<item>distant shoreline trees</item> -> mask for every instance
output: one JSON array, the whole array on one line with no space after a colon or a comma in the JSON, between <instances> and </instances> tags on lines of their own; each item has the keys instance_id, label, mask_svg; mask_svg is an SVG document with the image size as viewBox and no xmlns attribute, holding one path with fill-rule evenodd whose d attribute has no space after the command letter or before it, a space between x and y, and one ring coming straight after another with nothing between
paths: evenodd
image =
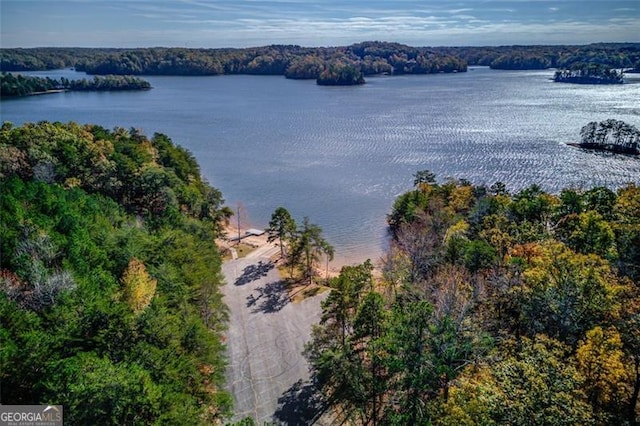
<instances>
[{"instance_id":1,"label":"distant shoreline trees","mask_svg":"<svg viewBox=\"0 0 640 426\"><path fill-rule=\"evenodd\" d=\"M389 75L446 73L466 72L468 65L488 66L493 69L508 70L537 70L555 68L562 70L555 81L588 84L611 84L623 82L608 70L602 77L593 73L594 68L640 71L640 43L598 43L586 45L558 45L430 47L415 47L393 42L367 41L346 46L328 47L304 47L296 45L276 45L242 48L193 49L164 47L128 49L118 48L64 48L0 49L0 69L4 71L30 71L58 69L68 67L94 75L154 75L177 76L248 75L281 75L290 79L311 79L322 85L362 85L367 76L384 74Z\"/></svg>"},{"instance_id":2,"label":"distant shoreline trees","mask_svg":"<svg viewBox=\"0 0 640 426\"><path fill-rule=\"evenodd\" d=\"M334 85L338 86L359 85L364 84L365 80L361 71L353 64L338 62L332 64L321 72L316 81L318 85Z\"/></svg>"},{"instance_id":3,"label":"distant shoreline trees","mask_svg":"<svg viewBox=\"0 0 640 426\"><path fill-rule=\"evenodd\" d=\"M469 46L455 47L414 47L391 42L367 41L348 46L330 47L303 47L295 45L272 45L263 47L206 49L169 48L164 47L129 49L105 48L62 48L0 49L0 69L7 71L28 71L57 69L71 67L94 74L149 75L198 75L255 74L284 75L288 78L316 79L327 64L336 59L348 59L355 60L364 76L384 73L397 74L465 71L467 64L514 70L555 68L568 69L579 63L607 65L611 68L640 70L640 43L598 43L586 45Z\"/></svg>"},{"instance_id":4,"label":"distant shoreline trees","mask_svg":"<svg viewBox=\"0 0 640 426\"><path fill-rule=\"evenodd\" d=\"M41 48L35 49L0 49L0 67L5 71L43 70L70 67L95 75L227 75L248 74L253 75L280 75L294 79L318 79L325 72L339 63L352 65L356 72L365 76L385 73L394 74L416 74L462 72L467 71L467 61L443 52L436 48L414 47L401 44L375 41L339 47L316 47L310 48L293 45L275 45L238 49L225 48L216 49L155 48L121 49ZM324 84L330 84L331 79L323 79ZM338 85L345 80L337 79Z\"/></svg>"},{"instance_id":5,"label":"distant shoreline trees","mask_svg":"<svg viewBox=\"0 0 640 426\"><path fill-rule=\"evenodd\" d=\"M152 88L150 83L138 77L117 75L95 76L91 79L70 80L63 77L57 79L18 75L3 72L0 76L0 98L28 96L38 94L53 93L67 91L121 91L146 90Z\"/></svg>"},{"instance_id":6,"label":"distant shoreline trees","mask_svg":"<svg viewBox=\"0 0 640 426\"><path fill-rule=\"evenodd\" d=\"M592 63L590 64L580 64L573 67L571 69L559 70L554 73L554 82L582 84L623 84L623 78L624 74L622 70L618 71L605 65Z\"/></svg>"}]
</instances>

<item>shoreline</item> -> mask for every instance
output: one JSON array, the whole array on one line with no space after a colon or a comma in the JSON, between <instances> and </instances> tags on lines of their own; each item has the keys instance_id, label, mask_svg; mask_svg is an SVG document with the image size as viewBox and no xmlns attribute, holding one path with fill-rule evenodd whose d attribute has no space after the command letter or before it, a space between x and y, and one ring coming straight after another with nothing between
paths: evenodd
<instances>
[{"instance_id":1,"label":"shoreline","mask_svg":"<svg viewBox=\"0 0 640 426\"><path fill-rule=\"evenodd\" d=\"M572 147L574 147L593 151L608 152L618 154L622 154L627 155L636 156L640 155L640 150L634 150L620 146L611 144L605 145L586 143L582 143L571 142L565 144Z\"/></svg>"},{"instance_id":2,"label":"shoreline","mask_svg":"<svg viewBox=\"0 0 640 426\"><path fill-rule=\"evenodd\" d=\"M261 235L255 235L247 234L247 230L254 228L240 228L240 244L237 243L238 235L238 228L231 226L225 226L223 229L225 235L214 240L223 253L224 262L249 255L256 251L263 251L275 253L269 257L277 265L281 263L280 250L278 242L268 242L268 236L266 232ZM360 264L367 260L354 260L364 258L357 253L350 253L350 255L341 255L337 252L333 260L329 262L329 276L334 277L338 276L343 266L350 266ZM374 266L375 270L379 270L381 256L385 253L381 253L375 258L370 259ZM320 276L325 276L326 272L326 264L324 258L320 263L318 270ZM232 251L239 251L235 258Z\"/></svg>"}]
</instances>

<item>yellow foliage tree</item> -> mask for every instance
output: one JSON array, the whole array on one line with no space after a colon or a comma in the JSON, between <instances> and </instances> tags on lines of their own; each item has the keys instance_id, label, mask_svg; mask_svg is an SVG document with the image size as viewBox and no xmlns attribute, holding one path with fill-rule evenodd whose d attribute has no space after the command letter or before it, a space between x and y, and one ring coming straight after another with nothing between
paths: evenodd
<instances>
[{"instance_id":1,"label":"yellow foliage tree","mask_svg":"<svg viewBox=\"0 0 640 426\"><path fill-rule=\"evenodd\" d=\"M445 243L449 242L453 238L459 238L466 239L466 236L469 229L469 225L465 220L461 220L448 228L445 234L444 241Z\"/></svg>"},{"instance_id":2,"label":"yellow foliage tree","mask_svg":"<svg viewBox=\"0 0 640 426\"><path fill-rule=\"evenodd\" d=\"M466 212L471 208L472 203L474 200L473 186L458 186L453 189L449 198L449 206L455 213Z\"/></svg>"},{"instance_id":3,"label":"yellow foliage tree","mask_svg":"<svg viewBox=\"0 0 640 426\"><path fill-rule=\"evenodd\" d=\"M624 397L627 379L627 373L623 360L622 342L619 332L613 327L606 329L597 326L586 333L586 337L580 344L576 352L576 358L579 370L585 378L585 388L590 402L596 410L610 403L619 401Z\"/></svg>"},{"instance_id":4,"label":"yellow foliage tree","mask_svg":"<svg viewBox=\"0 0 640 426\"><path fill-rule=\"evenodd\" d=\"M640 187L632 183L618 191L618 197L614 209L618 222L628 224L640 224Z\"/></svg>"},{"instance_id":5,"label":"yellow foliage tree","mask_svg":"<svg viewBox=\"0 0 640 426\"><path fill-rule=\"evenodd\" d=\"M157 285L157 281L150 277L143 263L136 258L132 258L129 263L123 275L122 279L123 289L122 298L129 306L135 314L139 314L140 312L144 311L154 297Z\"/></svg>"}]
</instances>

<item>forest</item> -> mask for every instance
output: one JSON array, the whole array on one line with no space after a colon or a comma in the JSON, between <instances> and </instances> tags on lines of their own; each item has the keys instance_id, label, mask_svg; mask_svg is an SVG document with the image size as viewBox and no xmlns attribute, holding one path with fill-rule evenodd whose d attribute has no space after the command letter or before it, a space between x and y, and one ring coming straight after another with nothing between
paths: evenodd
<instances>
[{"instance_id":1,"label":"forest","mask_svg":"<svg viewBox=\"0 0 640 426\"><path fill-rule=\"evenodd\" d=\"M398 197L388 218L393 243L384 258L380 277L373 273L372 263L344 267L339 276L328 283L332 290L322 304L322 319L306 349L318 395L309 402L318 411L335 413L335 420L374 425L636 425L640 419L640 189L633 182L615 191L602 187L587 189L566 188L558 194L548 194L535 184L511 195L501 182L488 187L471 185L470 181L451 179L438 183L434 174L426 170L416 173L414 189Z\"/></svg>"},{"instance_id":2,"label":"forest","mask_svg":"<svg viewBox=\"0 0 640 426\"><path fill-rule=\"evenodd\" d=\"M56 91L113 91L136 90L146 90L151 88L150 83L138 77L117 75L97 76L91 79L70 80L66 78L55 79L48 77L44 78L31 76L18 75L2 72L0 75L0 98L26 96L51 92Z\"/></svg>"},{"instance_id":3,"label":"forest","mask_svg":"<svg viewBox=\"0 0 640 426\"><path fill-rule=\"evenodd\" d=\"M494 69L504 69L515 70L556 68L569 69L578 64L599 64L611 68L640 70L640 43L598 43L589 45L573 46L562 45L550 46L499 46L477 47L459 47L441 48L442 53L453 55L462 59L471 65L478 65L489 66Z\"/></svg>"},{"instance_id":4,"label":"forest","mask_svg":"<svg viewBox=\"0 0 640 426\"><path fill-rule=\"evenodd\" d=\"M430 48L417 48L395 43L367 42L344 47L328 47L308 48L290 45L274 45L254 48L234 49L143 48L137 49L82 49L66 48L0 49L0 68L5 71L48 69L70 67L93 74L162 75L210 75L233 74L277 75L298 79L318 79L323 71L339 65L352 67L363 75L386 73L405 74L420 74L441 72L466 71L467 64L458 58L440 53ZM327 84L331 79L323 79L321 83Z\"/></svg>"},{"instance_id":5,"label":"forest","mask_svg":"<svg viewBox=\"0 0 640 426\"><path fill-rule=\"evenodd\" d=\"M100 126L43 122L16 127L6 121L0 129L0 338L0 398L4 404L64 403L65 422L71 424L213 424L231 414L233 400L223 389L225 366L222 339L227 311L221 299L221 256L213 241L231 212L223 206L222 194L202 180L198 164L189 152L173 144L167 136L155 133L150 139L135 129L105 129Z\"/></svg>"},{"instance_id":6,"label":"forest","mask_svg":"<svg viewBox=\"0 0 640 426\"><path fill-rule=\"evenodd\" d=\"M145 75L206 75L239 74L283 75L288 78L305 79L318 79L323 72L338 63L354 67L364 76L378 74L419 74L445 72L465 72L468 65L482 65L497 69L536 69L557 68L568 69L579 63L604 65L610 68L640 70L640 43L605 43L576 46L495 46L473 47L414 47L392 42L369 41L340 47L304 47L292 45L276 45L237 49L140 48L136 49L76 48L66 48L0 49L0 69L7 71L45 70L72 67L90 74Z\"/></svg>"}]
</instances>

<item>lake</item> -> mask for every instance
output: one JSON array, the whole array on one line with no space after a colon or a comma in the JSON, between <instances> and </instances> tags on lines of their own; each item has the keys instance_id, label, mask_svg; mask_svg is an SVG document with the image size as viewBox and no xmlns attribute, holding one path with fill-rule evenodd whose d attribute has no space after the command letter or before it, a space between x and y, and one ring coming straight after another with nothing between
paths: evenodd
<instances>
[{"instance_id":1,"label":"lake","mask_svg":"<svg viewBox=\"0 0 640 426\"><path fill-rule=\"evenodd\" d=\"M64 93L1 101L1 118L17 124L41 120L100 124L105 127L137 127L150 137L155 132L166 133L176 143L190 150L200 163L204 177L223 192L228 205L235 209L239 202L252 227L265 227L277 206L285 206L298 221L306 216L323 228L326 237L336 248L335 266L379 258L385 245L386 217L396 196L411 188L414 172L429 168L441 179L448 177L465 178L477 184L503 181L512 192L535 183L554 193L567 186L587 188L598 184L616 188L628 182L640 182L640 158L582 151L564 144L579 140L580 128L588 122L614 118L640 127L640 84L593 86L552 83L553 71L499 71L473 66L468 73L416 76L370 77L363 87L320 87L313 81L298 81L269 76L147 77L155 89L146 92ZM27 74L72 77L85 75L68 70Z\"/></svg>"}]
</instances>

